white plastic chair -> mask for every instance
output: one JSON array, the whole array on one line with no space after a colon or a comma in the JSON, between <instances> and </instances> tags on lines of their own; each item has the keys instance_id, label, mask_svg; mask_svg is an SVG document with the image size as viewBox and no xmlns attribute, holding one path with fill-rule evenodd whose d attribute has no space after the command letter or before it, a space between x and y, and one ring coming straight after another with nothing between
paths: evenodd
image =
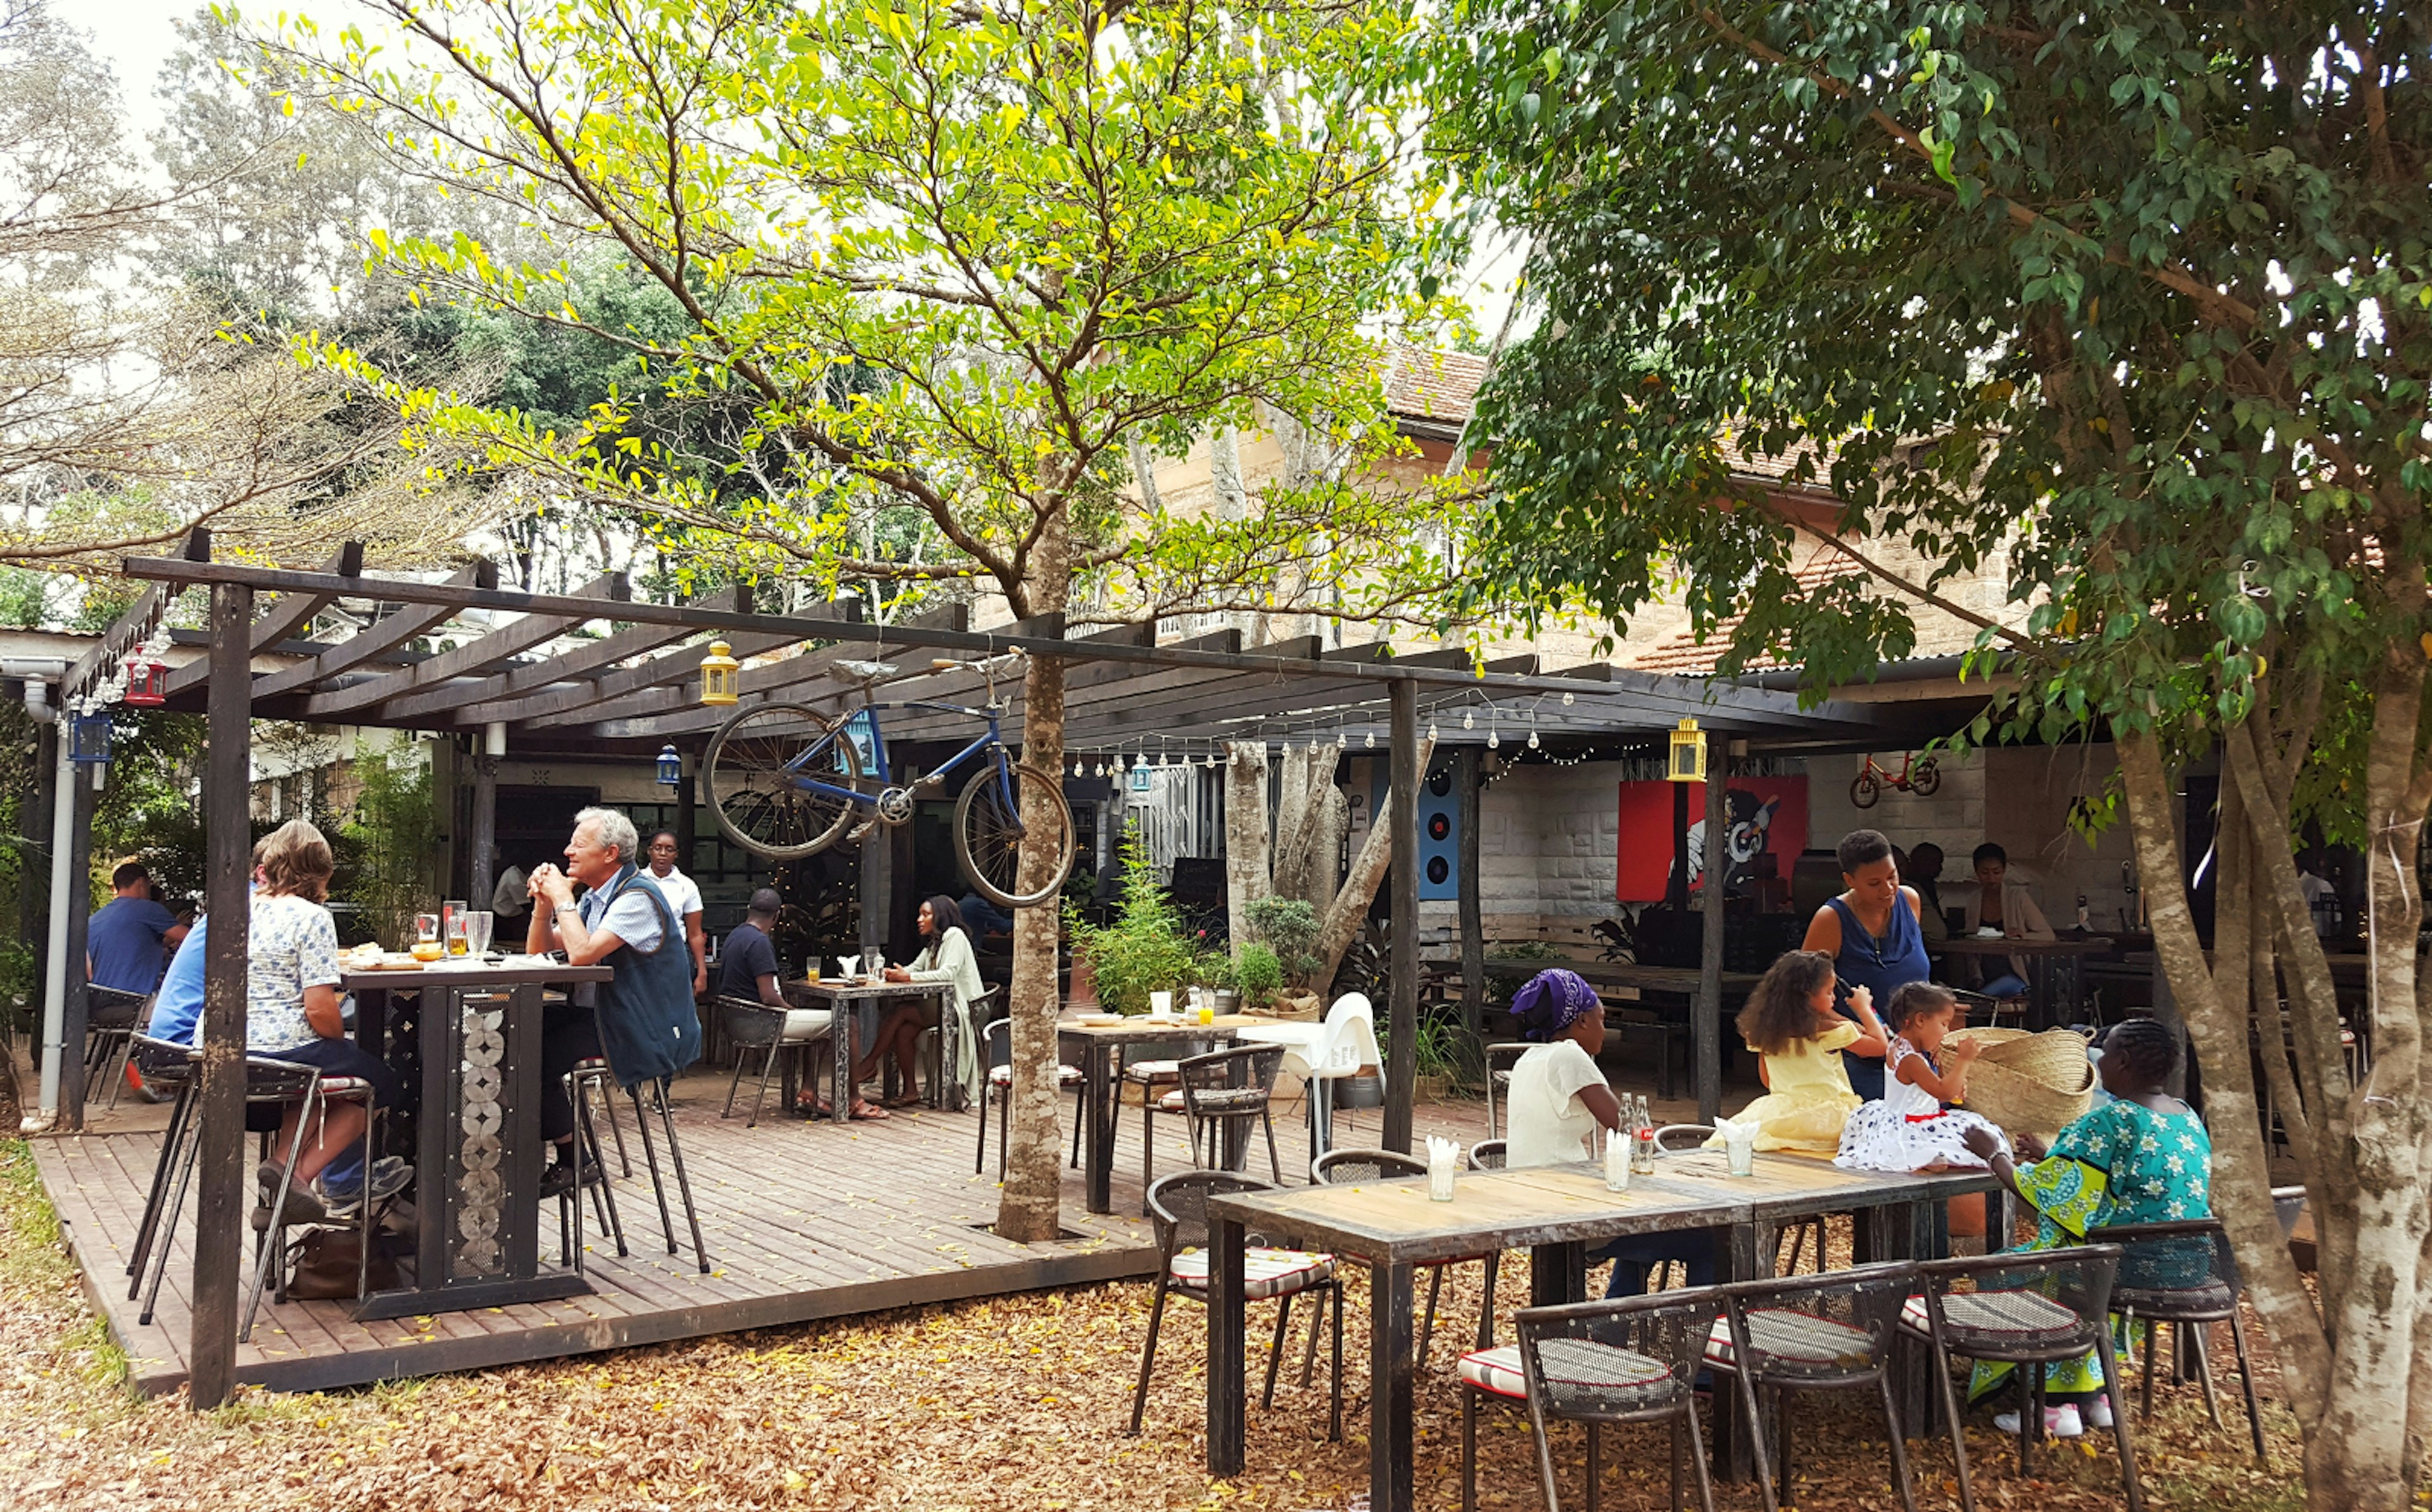
<instances>
[{"instance_id":1,"label":"white plastic chair","mask_svg":"<svg viewBox=\"0 0 2432 1512\"><path fill-rule=\"evenodd\" d=\"M1281 1024L1244 1030L1240 1040L1283 1045L1287 1051L1282 1068L1305 1081L1312 1164L1330 1148L1330 1083L1357 1075L1364 1066L1378 1066L1380 1078L1384 1067L1375 1032L1373 1005L1365 995L1354 992L1336 1000L1320 1025Z\"/></svg>"}]
</instances>

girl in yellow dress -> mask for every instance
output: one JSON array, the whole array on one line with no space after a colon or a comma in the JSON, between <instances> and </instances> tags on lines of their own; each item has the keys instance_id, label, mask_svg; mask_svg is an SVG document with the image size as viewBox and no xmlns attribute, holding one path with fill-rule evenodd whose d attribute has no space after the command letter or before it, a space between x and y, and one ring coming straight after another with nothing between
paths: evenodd
<instances>
[{"instance_id":1,"label":"girl in yellow dress","mask_svg":"<svg viewBox=\"0 0 2432 1512\"><path fill-rule=\"evenodd\" d=\"M1863 1101L1851 1088L1841 1051L1848 1049L1870 1057L1884 1054L1889 1037L1872 1009L1870 994L1862 986L1851 991L1849 1002L1856 1023L1833 1009L1835 973L1832 956L1816 951L1795 950L1784 953L1762 978L1735 1022L1748 1048L1761 1056L1760 1074L1768 1091L1733 1117L1735 1122L1760 1124L1755 1149L1833 1154L1838 1149L1844 1121Z\"/></svg>"}]
</instances>

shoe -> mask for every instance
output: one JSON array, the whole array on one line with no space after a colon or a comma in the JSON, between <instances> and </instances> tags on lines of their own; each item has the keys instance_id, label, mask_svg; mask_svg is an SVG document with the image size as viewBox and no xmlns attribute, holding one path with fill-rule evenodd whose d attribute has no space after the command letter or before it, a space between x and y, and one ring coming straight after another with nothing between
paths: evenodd
<instances>
[{"instance_id":1,"label":"shoe","mask_svg":"<svg viewBox=\"0 0 2432 1512\"><path fill-rule=\"evenodd\" d=\"M376 1203L386 1201L404 1189L414 1180L414 1168L397 1157L382 1157L373 1165L370 1185L371 1199ZM333 1187L324 1182L322 1195L329 1216L334 1218L353 1216L362 1196L362 1185Z\"/></svg>"},{"instance_id":2,"label":"shoe","mask_svg":"<svg viewBox=\"0 0 2432 1512\"><path fill-rule=\"evenodd\" d=\"M2084 1435L2085 1425L2076 1404L2068 1403L2045 1409L2045 1434L2050 1438L2070 1438ZM2019 1432L2020 1417L2017 1411L1998 1413L1994 1420L1996 1429L2004 1435L2015 1436Z\"/></svg>"},{"instance_id":3,"label":"shoe","mask_svg":"<svg viewBox=\"0 0 2432 1512\"><path fill-rule=\"evenodd\" d=\"M2105 1393L2096 1396L2084 1406L2082 1415L2085 1426L2096 1430L2111 1430L2115 1424L2113 1410Z\"/></svg>"},{"instance_id":4,"label":"shoe","mask_svg":"<svg viewBox=\"0 0 2432 1512\"><path fill-rule=\"evenodd\" d=\"M325 1204L308 1186L291 1185L279 1213L279 1222L282 1227L312 1225L327 1221L329 1215ZM275 1176L262 1192L251 1218L251 1225L257 1234L265 1233L272 1225L271 1197L277 1191Z\"/></svg>"},{"instance_id":5,"label":"shoe","mask_svg":"<svg viewBox=\"0 0 2432 1512\"><path fill-rule=\"evenodd\" d=\"M571 1162L557 1162L552 1164L545 1173L539 1184L539 1194L542 1199L561 1198L575 1190L575 1172Z\"/></svg>"}]
</instances>

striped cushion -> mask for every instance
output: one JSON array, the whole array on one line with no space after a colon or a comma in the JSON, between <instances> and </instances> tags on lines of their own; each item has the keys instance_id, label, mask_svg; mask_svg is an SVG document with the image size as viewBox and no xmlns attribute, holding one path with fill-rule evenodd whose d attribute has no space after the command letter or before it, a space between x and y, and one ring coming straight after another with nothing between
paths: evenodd
<instances>
[{"instance_id":1,"label":"striped cushion","mask_svg":"<svg viewBox=\"0 0 2432 1512\"><path fill-rule=\"evenodd\" d=\"M1756 1309L1746 1315L1751 1345L1765 1359L1762 1364L1779 1363L1795 1368L1866 1369L1873 1359L1873 1339L1866 1330L1828 1319L1786 1309ZM1717 1319L1710 1333L1704 1357L1710 1365L1731 1367L1734 1362L1734 1345L1728 1317Z\"/></svg>"},{"instance_id":2,"label":"striped cushion","mask_svg":"<svg viewBox=\"0 0 2432 1512\"><path fill-rule=\"evenodd\" d=\"M1552 1338L1542 1341L1538 1353L1549 1390L1572 1409L1591 1405L1581 1398L1596 1397L1608 1405L1625 1405L1621 1399L1647 1394L1651 1388L1672 1384L1672 1373L1660 1362L1630 1351L1582 1339ZM1487 1392L1517 1400L1526 1399L1526 1385L1520 1347L1516 1344L1472 1352L1459 1359L1459 1376L1465 1383Z\"/></svg>"},{"instance_id":3,"label":"striped cushion","mask_svg":"<svg viewBox=\"0 0 2432 1512\"><path fill-rule=\"evenodd\" d=\"M1244 1252L1244 1299L1255 1301L1292 1295L1331 1280L1336 1265L1331 1254L1253 1247ZM1209 1262L1207 1252L1188 1249L1174 1255L1169 1272L1172 1285L1201 1293L1208 1289Z\"/></svg>"},{"instance_id":4,"label":"striped cushion","mask_svg":"<svg viewBox=\"0 0 2432 1512\"><path fill-rule=\"evenodd\" d=\"M1083 1073L1076 1067L1067 1065L1058 1065L1056 1073L1059 1085L1072 1085L1083 1080ZM989 1073L989 1080L992 1084L1001 1087L1010 1086L1013 1072L1008 1065L992 1067Z\"/></svg>"},{"instance_id":5,"label":"striped cushion","mask_svg":"<svg viewBox=\"0 0 2432 1512\"><path fill-rule=\"evenodd\" d=\"M1980 1293L1945 1294L1942 1302L1946 1329L1954 1334L2024 1343L2042 1336L2067 1336L2078 1331L2082 1322L2077 1312L2032 1291L2012 1290ZM1908 1297L1900 1315L1902 1325L1922 1336L1931 1333L1927 1299L1920 1295Z\"/></svg>"},{"instance_id":6,"label":"striped cushion","mask_svg":"<svg viewBox=\"0 0 2432 1512\"><path fill-rule=\"evenodd\" d=\"M1265 1105L1267 1094L1260 1087L1212 1089L1196 1094L1201 1115L1217 1115L1232 1113L1256 1113ZM1179 1113L1188 1109L1183 1091L1176 1090L1163 1095L1158 1105L1164 1111Z\"/></svg>"},{"instance_id":7,"label":"striped cushion","mask_svg":"<svg viewBox=\"0 0 2432 1512\"><path fill-rule=\"evenodd\" d=\"M1178 1081L1178 1060L1151 1060L1132 1063L1124 1067L1123 1075L1126 1080L1144 1083Z\"/></svg>"},{"instance_id":8,"label":"striped cushion","mask_svg":"<svg viewBox=\"0 0 2432 1512\"><path fill-rule=\"evenodd\" d=\"M318 1087L324 1096L337 1097L359 1096L369 1092L373 1089L368 1080L348 1076L324 1075L319 1081Z\"/></svg>"}]
</instances>

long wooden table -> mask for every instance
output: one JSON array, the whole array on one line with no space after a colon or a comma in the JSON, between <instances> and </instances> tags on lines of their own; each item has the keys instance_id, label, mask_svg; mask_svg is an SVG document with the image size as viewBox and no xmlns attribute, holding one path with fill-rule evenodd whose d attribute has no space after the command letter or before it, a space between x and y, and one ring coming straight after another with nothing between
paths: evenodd
<instances>
[{"instance_id":1,"label":"long wooden table","mask_svg":"<svg viewBox=\"0 0 2432 1512\"><path fill-rule=\"evenodd\" d=\"M1125 1047L1181 1041L1219 1047L1232 1042L1241 1030L1277 1022L1262 1016L1238 1014L1219 1016L1205 1025L1190 1015L1158 1021L1137 1016L1110 1025L1089 1025L1068 1017L1056 1021L1060 1057L1070 1064L1076 1060L1084 1074L1084 1124L1087 1131L1086 1207L1092 1214L1111 1212L1111 1176L1116 1136L1115 1120L1121 1110L1118 1056Z\"/></svg>"},{"instance_id":2,"label":"long wooden table","mask_svg":"<svg viewBox=\"0 0 2432 1512\"><path fill-rule=\"evenodd\" d=\"M589 1294L593 1287L571 1268L543 1275L539 1266L539 1184L543 1174L541 1016L546 989L612 980L612 968L519 961L501 966L437 964L416 970L342 971L340 988L356 996L358 1044L384 1059L397 999L414 997L414 1035L420 1065L415 1184L417 1243L414 1285L366 1296L355 1312L360 1319L396 1319L458 1309L497 1307Z\"/></svg>"},{"instance_id":3,"label":"long wooden table","mask_svg":"<svg viewBox=\"0 0 2432 1512\"><path fill-rule=\"evenodd\" d=\"M1210 1200L1211 1254L1206 1416L1209 1472L1229 1477L1244 1469L1245 1403L1243 1266L1247 1234L1255 1229L1270 1243L1317 1249L1371 1266L1371 1506L1375 1512L1410 1512L1413 1495L1412 1271L1415 1265L1523 1247L1532 1250L1532 1306L1582 1300L1589 1247L1617 1237L1704 1229L1724 1229L1717 1256L1724 1281L1770 1275L1776 1229L1789 1220L1825 1212L1859 1212L1862 1259L1883 1260L1929 1256L1937 1246L1942 1200L1994 1188L1984 1171L1892 1174L1851 1171L1797 1157L1760 1155L1751 1177L1731 1178L1720 1152L1694 1151L1669 1156L1623 1194L1607 1191L1600 1172L1589 1164L1461 1174L1451 1202L1431 1201L1425 1178L1234 1194ZM1718 1413L1715 1453L1727 1474L1749 1474L1746 1438Z\"/></svg>"}]
</instances>

